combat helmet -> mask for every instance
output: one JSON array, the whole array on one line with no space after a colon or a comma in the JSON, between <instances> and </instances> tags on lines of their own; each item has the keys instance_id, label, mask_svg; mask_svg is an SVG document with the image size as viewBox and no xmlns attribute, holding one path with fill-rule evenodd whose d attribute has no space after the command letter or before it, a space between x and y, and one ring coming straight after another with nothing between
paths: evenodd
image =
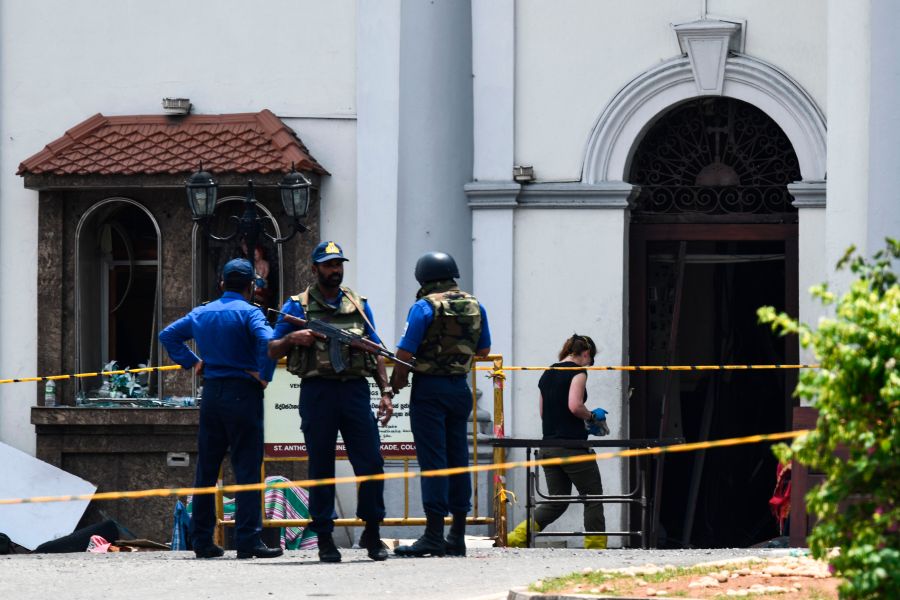
<instances>
[{"instance_id":1,"label":"combat helmet","mask_svg":"<svg viewBox=\"0 0 900 600\"><path fill-rule=\"evenodd\" d=\"M418 259L415 269L415 277L420 284L424 284L428 282L449 279L456 279L460 277L458 268L453 257L446 253L433 251L425 254Z\"/></svg>"}]
</instances>

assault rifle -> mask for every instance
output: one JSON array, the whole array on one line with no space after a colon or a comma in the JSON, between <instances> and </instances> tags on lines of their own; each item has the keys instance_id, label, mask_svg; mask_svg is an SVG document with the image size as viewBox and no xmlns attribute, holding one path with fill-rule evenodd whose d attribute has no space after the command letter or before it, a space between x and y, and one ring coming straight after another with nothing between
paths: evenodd
<instances>
[{"instance_id":1,"label":"assault rifle","mask_svg":"<svg viewBox=\"0 0 900 600\"><path fill-rule=\"evenodd\" d=\"M371 340L339 328L327 322L316 319L306 320L269 307L268 311L282 315L285 321L301 328L306 328L328 339L330 361L335 372L340 373L347 368L341 353L341 346L344 345L386 358L413 369L416 365L398 359L395 354Z\"/></svg>"}]
</instances>

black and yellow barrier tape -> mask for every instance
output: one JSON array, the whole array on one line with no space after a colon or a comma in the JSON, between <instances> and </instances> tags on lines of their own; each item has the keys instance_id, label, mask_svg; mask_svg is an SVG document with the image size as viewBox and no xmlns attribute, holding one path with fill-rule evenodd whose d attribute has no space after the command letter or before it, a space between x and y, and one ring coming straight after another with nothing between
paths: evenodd
<instances>
[{"instance_id":1,"label":"black and yellow barrier tape","mask_svg":"<svg viewBox=\"0 0 900 600\"><path fill-rule=\"evenodd\" d=\"M635 372L745 370L783 370L812 369L819 368L819 364L732 364L726 365L619 365L575 367L533 366L505 366L498 370L491 366L475 366L474 371L490 371L493 376L498 376L506 371L584 370L599 371L624 371ZM0 384L48 381L52 381L124 374L148 373L155 371L161 371L182 370L181 365L166 365L153 367L129 368L118 370L17 378L0 379Z\"/></svg>"},{"instance_id":2,"label":"black and yellow barrier tape","mask_svg":"<svg viewBox=\"0 0 900 600\"><path fill-rule=\"evenodd\" d=\"M323 479L312 479L282 482L183 488L164 488L144 490L94 493L90 494L0 499L0 506L17 504L80 501L98 501L209 494L218 492L229 493L295 487L308 488L318 486L357 483L382 480L407 479L418 477L435 477L547 465L559 465L602 460L691 451L790 439L806 435L810 430L793 431L707 441L593 454L589 453L572 456L449 468L418 472L410 471L355 476L346 476Z\"/></svg>"},{"instance_id":3,"label":"black and yellow barrier tape","mask_svg":"<svg viewBox=\"0 0 900 600\"><path fill-rule=\"evenodd\" d=\"M41 376L18 378L0 379L0 384L48 381L55 381L73 379L126 374L147 373L155 371L161 371L180 370L183 368L179 365L167 365L165 366L130 368L117 370L79 373L45 376Z\"/></svg>"},{"instance_id":4,"label":"black and yellow barrier tape","mask_svg":"<svg viewBox=\"0 0 900 600\"><path fill-rule=\"evenodd\" d=\"M708 371L731 370L782 370L815 369L821 366L817 364L724 364L720 365L609 365L587 366L503 366L500 370L490 366L478 366L473 369L477 371L489 371L498 373L506 371L533 371L566 370L613 371L641 372L648 371Z\"/></svg>"}]
</instances>

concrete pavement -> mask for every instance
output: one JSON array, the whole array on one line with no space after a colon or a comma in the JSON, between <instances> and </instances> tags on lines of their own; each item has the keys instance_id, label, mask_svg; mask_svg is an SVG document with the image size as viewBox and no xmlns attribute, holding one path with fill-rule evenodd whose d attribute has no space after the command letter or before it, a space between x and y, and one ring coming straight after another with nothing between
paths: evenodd
<instances>
[{"instance_id":1,"label":"concrete pavement","mask_svg":"<svg viewBox=\"0 0 900 600\"><path fill-rule=\"evenodd\" d=\"M0 598L19 600L61 598L76 600L104 600L114 598L133 600L188 599L245 600L254 598L298 600L308 598L376 599L439 599L494 600L505 599L510 589L527 585L544 578L591 568L625 567L647 563L685 565L745 556L784 556L786 550L638 550L520 549L472 548L467 558L390 559L379 564L368 559L362 550L342 549L344 563L333 565L319 564L316 552L290 551L278 559L237 560L232 550L221 559L196 560L190 552L154 552L99 554L14 555L0 556Z\"/></svg>"}]
</instances>

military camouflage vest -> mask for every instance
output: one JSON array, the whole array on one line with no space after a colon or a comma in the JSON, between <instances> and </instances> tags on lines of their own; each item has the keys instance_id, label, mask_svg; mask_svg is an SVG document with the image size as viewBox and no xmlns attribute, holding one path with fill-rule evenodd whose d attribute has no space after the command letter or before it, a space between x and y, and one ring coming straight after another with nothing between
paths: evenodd
<instances>
[{"instance_id":1,"label":"military camouflage vest","mask_svg":"<svg viewBox=\"0 0 900 600\"><path fill-rule=\"evenodd\" d=\"M310 347L294 346L288 354L287 365L288 371L302 378L319 377L345 379L349 378L374 376L376 369L376 361L374 355L341 344L342 357L347 368L339 374L335 373L330 361L328 347L330 341L318 339ZM356 306L362 308L365 299L348 288L341 288L343 292L340 304L336 309L326 303L317 287L311 285L307 290L291 299L301 304L307 320L318 319L323 320L339 328L358 335L365 335L365 319Z\"/></svg>"},{"instance_id":2,"label":"military camouflage vest","mask_svg":"<svg viewBox=\"0 0 900 600\"><path fill-rule=\"evenodd\" d=\"M434 311L434 318L425 333L422 341L416 353L416 372L425 374L444 375L467 374L470 369L482 328L480 306L475 297L459 289L453 280L426 283L419 292L418 297L427 301Z\"/></svg>"}]
</instances>

